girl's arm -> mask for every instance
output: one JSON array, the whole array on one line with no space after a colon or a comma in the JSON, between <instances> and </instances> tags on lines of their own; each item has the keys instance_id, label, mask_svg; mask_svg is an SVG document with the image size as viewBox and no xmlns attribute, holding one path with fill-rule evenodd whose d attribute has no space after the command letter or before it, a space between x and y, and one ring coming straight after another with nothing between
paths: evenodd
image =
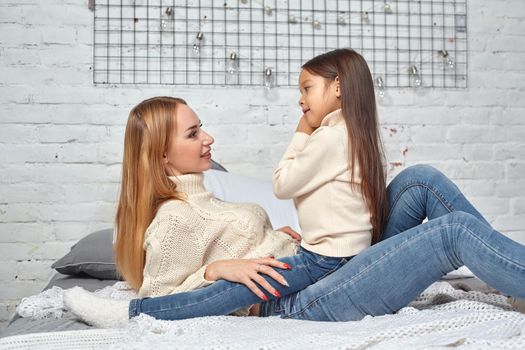
<instances>
[{"instance_id":1,"label":"girl's arm","mask_svg":"<svg viewBox=\"0 0 525 350\"><path fill-rule=\"evenodd\" d=\"M321 127L310 135L302 132L295 133L289 146L278 165L273 174L273 186L274 192L278 198L285 199L295 198L304 194L308 193L325 184L331 181L337 176L348 171L348 154L345 130L340 128L325 128Z\"/></svg>"}]
</instances>

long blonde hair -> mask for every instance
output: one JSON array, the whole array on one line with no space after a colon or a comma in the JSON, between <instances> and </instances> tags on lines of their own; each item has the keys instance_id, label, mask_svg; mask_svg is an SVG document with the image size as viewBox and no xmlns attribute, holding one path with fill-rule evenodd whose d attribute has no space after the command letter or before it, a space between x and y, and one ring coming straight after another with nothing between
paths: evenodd
<instances>
[{"instance_id":1,"label":"long blonde hair","mask_svg":"<svg viewBox=\"0 0 525 350\"><path fill-rule=\"evenodd\" d=\"M125 132L122 175L119 201L115 220L116 230L116 240L114 246L116 266L118 274L125 279L133 289L137 290L142 286L145 260L145 253L143 246L145 232L161 204L170 199L180 199L180 194L175 190L175 185L167 176L164 169L163 156L167 149L176 123L176 113L178 105L187 103L182 99L170 97L155 97L141 102L130 111Z\"/></svg>"}]
</instances>

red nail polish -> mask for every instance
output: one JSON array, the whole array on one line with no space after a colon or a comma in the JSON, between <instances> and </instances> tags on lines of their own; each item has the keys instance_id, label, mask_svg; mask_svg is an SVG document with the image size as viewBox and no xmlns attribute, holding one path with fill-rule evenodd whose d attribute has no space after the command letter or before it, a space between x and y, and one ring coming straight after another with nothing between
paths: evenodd
<instances>
[{"instance_id":1,"label":"red nail polish","mask_svg":"<svg viewBox=\"0 0 525 350\"><path fill-rule=\"evenodd\" d=\"M262 298L264 301L268 301L268 297L265 295L264 294Z\"/></svg>"},{"instance_id":2,"label":"red nail polish","mask_svg":"<svg viewBox=\"0 0 525 350\"><path fill-rule=\"evenodd\" d=\"M275 290L274 295L279 298L281 298L281 293L280 295L279 291Z\"/></svg>"},{"instance_id":3,"label":"red nail polish","mask_svg":"<svg viewBox=\"0 0 525 350\"><path fill-rule=\"evenodd\" d=\"M285 263L284 265L283 265L285 269L287 269L291 270L292 269L291 266Z\"/></svg>"}]
</instances>

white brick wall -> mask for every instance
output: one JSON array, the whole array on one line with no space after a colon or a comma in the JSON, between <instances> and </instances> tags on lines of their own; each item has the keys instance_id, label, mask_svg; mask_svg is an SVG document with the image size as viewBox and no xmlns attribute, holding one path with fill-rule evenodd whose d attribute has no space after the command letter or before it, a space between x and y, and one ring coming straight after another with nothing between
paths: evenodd
<instances>
[{"instance_id":1,"label":"white brick wall","mask_svg":"<svg viewBox=\"0 0 525 350\"><path fill-rule=\"evenodd\" d=\"M267 98L262 89L155 87L93 87L91 73L92 14L87 8L87 1L63 0L0 0L0 284L0 326L5 324L20 298L38 292L52 273L50 266L53 261L63 255L76 240L93 230L110 226L117 196L124 125L130 107L145 98L157 95L175 95L187 99L201 117L206 127L215 137L214 157L233 172L269 179L272 168L283 152L299 118L297 89L280 89ZM387 92L389 97L380 105L380 115L392 176L405 166L417 163L433 164L454 179L495 226L517 240L525 242L525 5L522 0L476 0L469 3L469 89L424 91L396 90Z\"/></svg>"}]
</instances>

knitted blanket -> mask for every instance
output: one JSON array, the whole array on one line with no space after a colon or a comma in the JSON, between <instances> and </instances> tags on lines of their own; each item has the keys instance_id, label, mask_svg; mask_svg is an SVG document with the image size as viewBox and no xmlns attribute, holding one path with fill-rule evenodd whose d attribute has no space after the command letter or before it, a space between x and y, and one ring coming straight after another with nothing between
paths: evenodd
<instances>
[{"instance_id":1,"label":"knitted blanket","mask_svg":"<svg viewBox=\"0 0 525 350\"><path fill-rule=\"evenodd\" d=\"M453 289L448 283L439 282L432 285L413 302L396 314L377 317L367 317L357 322L318 322L280 319L276 317L265 318L224 316L199 318L177 321L160 321L144 315L132 319L126 327L119 329L73 331L31 334L0 339L0 349L178 349L379 349L448 349L452 347L462 349L525 349L525 314L513 311L505 296Z\"/></svg>"}]
</instances>

